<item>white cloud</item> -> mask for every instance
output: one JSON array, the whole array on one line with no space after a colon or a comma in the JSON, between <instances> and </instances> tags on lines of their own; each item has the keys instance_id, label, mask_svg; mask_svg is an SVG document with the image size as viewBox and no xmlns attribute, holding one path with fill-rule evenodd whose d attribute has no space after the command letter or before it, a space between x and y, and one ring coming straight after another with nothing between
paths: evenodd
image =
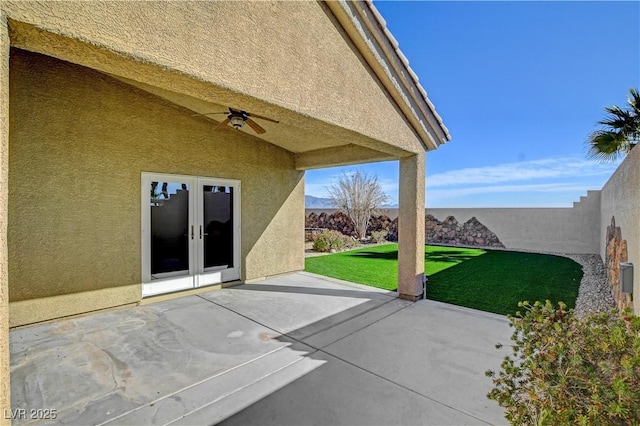
<instances>
[{"instance_id":1,"label":"white cloud","mask_svg":"<svg viewBox=\"0 0 640 426\"><path fill-rule=\"evenodd\" d=\"M557 178L563 178L610 175L615 170L619 163L603 164L577 157L566 157L562 158L553 158L523 162L502 164L491 166L460 169L427 176L427 184L429 188L466 185L482 185L509 182L532 180L545 180Z\"/></svg>"},{"instance_id":2,"label":"white cloud","mask_svg":"<svg viewBox=\"0 0 640 426\"><path fill-rule=\"evenodd\" d=\"M398 192L399 185L397 180L389 179L378 179L378 181L382 188L385 193L389 194Z\"/></svg>"},{"instance_id":3,"label":"white cloud","mask_svg":"<svg viewBox=\"0 0 640 426\"><path fill-rule=\"evenodd\" d=\"M605 182L618 166L620 162L603 164L585 159L579 155L575 155L512 163L497 164L493 166L462 168L441 173L427 174L426 185L427 204L432 207L479 206L545 206L569 206L587 191L601 189ZM312 172L307 173L305 194L319 197L327 197L326 187L339 178L342 173L352 174L354 168L346 168ZM390 198L389 204L398 203L398 185L397 170L365 170L369 173L377 173L379 183Z\"/></svg>"},{"instance_id":4,"label":"white cloud","mask_svg":"<svg viewBox=\"0 0 640 426\"><path fill-rule=\"evenodd\" d=\"M531 193L570 192L579 192L586 193L587 190L598 189L588 185L571 183L546 183L544 184L505 185L498 185L444 189L439 189L433 190L427 189L427 197L431 199L435 198L442 199L448 199L461 197L470 195L500 193Z\"/></svg>"}]
</instances>

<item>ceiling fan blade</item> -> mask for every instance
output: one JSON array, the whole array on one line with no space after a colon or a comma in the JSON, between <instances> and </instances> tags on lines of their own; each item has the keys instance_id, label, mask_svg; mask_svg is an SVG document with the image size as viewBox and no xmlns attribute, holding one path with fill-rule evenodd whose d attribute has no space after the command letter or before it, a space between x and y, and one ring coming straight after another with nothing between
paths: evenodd
<instances>
[{"instance_id":1,"label":"ceiling fan blade","mask_svg":"<svg viewBox=\"0 0 640 426\"><path fill-rule=\"evenodd\" d=\"M256 133L261 134L262 134L266 132L266 130L264 129L254 121L251 119L249 118L244 122L251 127Z\"/></svg>"},{"instance_id":2,"label":"ceiling fan blade","mask_svg":"<svg viewBox=\"0 0 640 426\"><path fill-rule=\"evenodd\" d=\"M213 130L215 131L219 131L224 130L226 125L231 121L229 120L231 119L227 118L226 119L220 122Z\"/></svg>"},{"instance_id":3,"label":"ceiling fan blade","mask_svg":"<svg viewBox=\"0 0 640 426\"><path fill-rule=\"evenodd\" d=\"M229 114L229 112L207 112L205 113L199 113L193 115L207 115L224 114Z\"/></svg>"},{"instance_id":4,"label":"ceiling fan blade","mask_svg":"<svg viewBox=\"0 0 640 426\"><path fill-rule=\"evenodd\" d=\"M252 117L261 119L276 123L279 123L279 121L266 117L251 113L248 113L248 115Z\"/></svg>"}]
</instances>

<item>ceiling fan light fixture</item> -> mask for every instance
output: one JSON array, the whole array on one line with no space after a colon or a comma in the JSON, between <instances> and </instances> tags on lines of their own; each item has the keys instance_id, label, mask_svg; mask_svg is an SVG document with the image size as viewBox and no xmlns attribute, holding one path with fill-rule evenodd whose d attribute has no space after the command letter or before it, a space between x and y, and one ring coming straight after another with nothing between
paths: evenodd
<instances>
[{"instance_id":1,"label":"ceiling fan light fixture","mask_svg":"<svg viewBox=\"0 0 640 426\"><path fill-rule=\"evenodd\" d=\"M236 129L239 129L244 126L245 120L242 116L236 115L231 115L230 120L231 125Z\"/></svg>"}]
</instances>

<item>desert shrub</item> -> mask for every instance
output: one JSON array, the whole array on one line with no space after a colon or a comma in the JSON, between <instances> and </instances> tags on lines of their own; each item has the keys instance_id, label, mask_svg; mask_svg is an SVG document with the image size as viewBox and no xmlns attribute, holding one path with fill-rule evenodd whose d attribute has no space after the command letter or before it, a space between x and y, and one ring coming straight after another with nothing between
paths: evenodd
<instances>
[{"instance_id":1,"label":"desert shrub","mask_svg":"<svg viewBox=\"0 0 640 426\"><path fill-rule=\"evenodd\" d=\"M355 240L352 238L334 230L330 230L316 236L313 243L313 250L323 252L329 251L333 249L338 250L345 248L349 248L355 245Z\"/></svg>"},{"instance_id":2,"label":"desert shrub","mask_svg":"<svg viewBox=\"0 0 640 426\"><path fill-rule=\"evenodd\" d=\"M305 242L310 242L315 241L318 235L319 235L327 231L324 229L312 229L310 230L305 230Z\"/></svg>"},{"instance_id":3,"label":"desert shrub","mask_svg":"<svg viewBox=\"0 0 640 426\"><path fill-rule=\"evenodd\" d=\"M380 243L385 241L387 236L389 232L386 230L380 230L378 231L372 231L371 234L371 238L372 242L376 243Z\"/></svg>"},{"instance_id":4,"label":"desert shrub","mask_svg":"<svg viewBox=\"0 0 640 426\"><path fill-rule=\"evenodd\" d=\"M359 245L358 241L355 237L342 234L343 243L344 245L343 247L346 249L357 247Z\"/></svg>"},{"instance_id":5,"label":"desert shrub","mask_svg":"<svg viewBox=\"0 0 640 426\"><path fill-rule=\"evenodd\" d=\"M494 387L487 396L506 409L506 418L514 425L554 425L567 424L590 425L640 425L640 317L633 316L629 310L592 314L580 319L561 302L557 308L549 301L532 305L527 302L519 303L526 313L509 318L515 330L512 337L514 353L504 358L499 375L489 370L486 375L493 378Z\"/></svg>"}]
</instances>

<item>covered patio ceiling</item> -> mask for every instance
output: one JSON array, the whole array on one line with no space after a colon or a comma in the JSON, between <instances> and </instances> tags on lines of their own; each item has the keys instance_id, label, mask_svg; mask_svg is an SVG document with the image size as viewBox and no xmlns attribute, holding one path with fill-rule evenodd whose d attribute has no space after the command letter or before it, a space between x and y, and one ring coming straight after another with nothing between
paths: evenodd
<instances>
[{"instance_id":1,"label":"covered patio ceiling","mask_svg":"<svg viewBox=\"0 0 640 426\"><path fill-rule=\"evenodd\" d=\"M258 135L247 124L238 130L229 126L215 133L223 137L226 132L240 131L277 146L295 154L296 168L305 169L370 162L393 160L412 154L410 152L375 140L359 133L347 135L326 126L311 117L285 109L270 107L268 117L280 123L274 123L266 120L254 119L266 132ZM194 118L212 122L212 129L225 118L230 108L267 116L264 112L250 109L239 99L236 104L224 105L224 100L214 102L111 74L110 76L189 110L194 113ZM212 133L212 140L217 136Z\"/></svg>"},{"instance_id":2,"label":"covered patio ceiling","mask_svg":"<svg viewBox=\"0 0 640 426\"><path fill-rule=\"evenodd\" d=\"M86 13L94 17L70 27L49 13L38 17L21 16L19 8L9 21L11 46L51 56L97 70L198 114L227 111L229 107L272 118L280 123L258 122L267 132L259 136L247 128L241 130L295 154L295 168L307 169L405 158L437 147L450 139L448 132L393 37L373 5L366 2L319 2L298 7L294 5L278 6L278 13L292 14L313 12L313 22L308 22L308 40L283 37L287 30L281 27L272 5L240 2L231 7L223 2L214 8L202 7L201 16L189 25L207 28L198 44L194 44L191 36L184 36L184 28L170 21L163 21L156 38L148 38L145 46L128 39L115 40L110 32L132 31L133 22L112 22L112 15L127 5L91 6ZM237 20L250 29L221 32L216 25ZM274 34L252 34L252 19L266 20L265 27ZM140 6L135 10L153 23L155 9ZM185 13L178 3L172 13ZM191 48L185 52L183 36ZM281 42L274 44L267 41L278 37ZM217 123L215 117L201 119ZM149 35L141 31L138 37L145 38ZM66 9L62 4L60 14ZM102 26L95 24L106 20Z\"/></svg>"}]
</instances>

